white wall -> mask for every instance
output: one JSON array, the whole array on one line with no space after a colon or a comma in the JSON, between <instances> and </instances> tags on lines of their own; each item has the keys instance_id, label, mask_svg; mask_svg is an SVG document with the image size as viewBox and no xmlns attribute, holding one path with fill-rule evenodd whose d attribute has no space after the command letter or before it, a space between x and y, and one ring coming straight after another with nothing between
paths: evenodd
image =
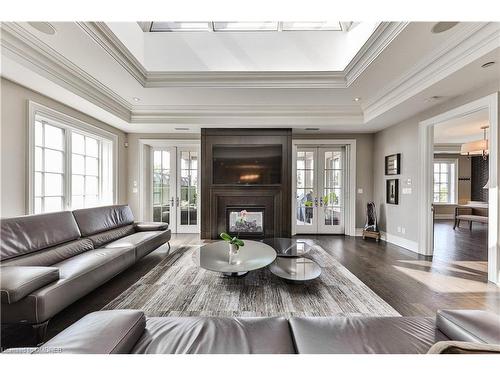
<instances>
[{"instance_id":1,"label":"white wall","mask_svg":"<svg viewBox=\"0 0 500 375\"><path fill-rule=\"evenodd\" d=\"M117 197L119 203L126 203L127 199L126 185L127 177L127 151L124 146L126 134L119 130L89 116L51 99L45 96L13 82L2 78L1 83L1 106L2 110L1 117L1 196L0 217L8 217L28 214L28 208L26 204L28 139L28 101L31 100L78 119L92 125L113 133L118 136L118 188Z\"/></svg>"},{"instance_id":2,"label":"white wall","mask_svg":"<svg viewBox=\"0 0 500 375\"><path fill-rule=\"evenodd\" d=\"M417 246L419 225L417 216L418 208L418 127L420 122L436 115L500 90L499 83L495 82L490 85L478 88L466 94L462 95L414 116L400 123L380 131L374 135L373 155L374 171L374 200L379 213L380 229L390 236L396 236L400 238L411 246ZM384 164L384 157L394 153L402 153L401 167L401 175L395 177L400 179L400 201L398 205L390 205L385 203L385 180L390 177L385 177ZM408 195L402 195L402 187L408 187L405 182L409 177L412 182L412 193ZM405 227L405 234L397 232L397 226Z\"/></svg>"}]
</instances>

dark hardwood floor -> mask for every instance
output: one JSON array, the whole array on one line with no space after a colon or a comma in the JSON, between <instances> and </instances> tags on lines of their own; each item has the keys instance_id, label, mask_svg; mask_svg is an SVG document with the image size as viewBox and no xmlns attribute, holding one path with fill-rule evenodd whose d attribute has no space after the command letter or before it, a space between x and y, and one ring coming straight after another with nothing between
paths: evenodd
<instances>
[{"instance_id":1,"label":"dark hardwood floor","mask_svg":"<svg viewBox=\"0 0 500 375\"><path fill-rule=\"evenodd\" d=\"M373 240L341 236L297 236L317 243L338 260L370 288L404 316L432 316L440 308L484 309L500 313L500 288L487 282L486 252L479 244L485 240L484 228L474 226L472 233L466 228L462 228L453 234L449 223L443 222L436 225L436 254L434 258L424 257L402 248L382 241L378 244ZM202 243L198 235L173 235L170 253L165 245L142 259L126 271L70 306L53 318L49 323L47 337L50 338L88 313L99 310L138 280L162 260L182 244L197 244ZM33 345L30 327L16 326L2 326L2 348Z\"/></svg>"}]
</instances>

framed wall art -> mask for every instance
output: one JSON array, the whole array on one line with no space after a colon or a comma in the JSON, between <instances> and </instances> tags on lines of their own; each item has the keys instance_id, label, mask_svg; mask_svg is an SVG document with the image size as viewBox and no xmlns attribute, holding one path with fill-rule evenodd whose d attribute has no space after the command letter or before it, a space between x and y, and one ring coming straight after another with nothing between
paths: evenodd
<instances>
[{"instance_id":1,"label":"framed wall art","mask_svg":"<svg viewBox=\"0 0 500 375\"><path fill-rule=\"evenodd\" d=\"M399 175L401 172L401 155L399 152L398 154L394 154L386 156L385 159L385 175Z\"/></svg>"},{"instance_id":2,"label":"framed wall art","mask_svg":"<svg viewBox=\"0 0 500 375\"><path fill-rule=\"evenodd\" d=\"M387 180L386 181L386 203L391 204L393 204L397 205L399 201L399 180L397 179L389 179Z\"/></svg>"}]
</instances>

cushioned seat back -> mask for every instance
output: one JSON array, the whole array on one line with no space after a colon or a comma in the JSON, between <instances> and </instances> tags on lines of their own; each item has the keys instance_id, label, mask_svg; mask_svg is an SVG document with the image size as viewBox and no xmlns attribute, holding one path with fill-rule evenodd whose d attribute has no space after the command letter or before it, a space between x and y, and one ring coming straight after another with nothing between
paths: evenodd
<instances>
[{"instance_id":1,"label":"cushioned seat back","mask_svg":"<svg viewBox=\"0 0 500 375\"><path fill-rule=\"evenodd\" d=\"M79 239L45 249L32 253L2 261L2 265L9 266L50 266L69 258L90 250L94 248L92 241L89 239Z\"/></svg>"},{"instance_id":2,"label":"cushioned seat back","mask_svg":"<svg viewBox=\"0 0 500 375\"><path fill-rule=\"evenodd\" d=\"M113 205L115 206L94 207L96 208L82 209L73 211L73 214L82 235L86 237L98 233L131 224L134 222L134 217L128 205Z\"/></svg>"},{"instance_id":3,"label":"cushioned seat back","mask_svg":"<svg viewBox=\"0 0 500 375\"><path fill-rule=\"evenodd\" d=\"M64 211L55 213L32 215L10 218L0 219L0 235L1 239L0 248L0 254L2 261L8 259L39 251L51 247L80 238L80 232L71 211Z\"/></svg>"}]
</instances>

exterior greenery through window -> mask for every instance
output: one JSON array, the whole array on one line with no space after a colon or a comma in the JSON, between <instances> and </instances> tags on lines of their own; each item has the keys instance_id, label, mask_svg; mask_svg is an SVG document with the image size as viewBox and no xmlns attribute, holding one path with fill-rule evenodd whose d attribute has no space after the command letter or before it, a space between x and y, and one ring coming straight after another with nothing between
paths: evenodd
<instances>
[{"instance_id":1,"label":"exterior greenery through window","mask_svg":"<svg viewBox=\"0 0 500 375\"><path fill-rule=\"evenodd\" d=\"M37 115L34 122L33 163L32 209L33 213L39 213L50 212L109 204L113 204L113 142L99 135L90 133Z\"/></svg>"},{"instance_id":2,"label":"exterior greenery through window","mask_svg":"<svg viewBox=\"0 0 500 375\"><path fill-rule=\"evenodd\" d=\"M457 159L435 159L434 164L434 180L433 199L434 203L442 203L457 204L456 187Z\"/></svg>"}]
</instances>

